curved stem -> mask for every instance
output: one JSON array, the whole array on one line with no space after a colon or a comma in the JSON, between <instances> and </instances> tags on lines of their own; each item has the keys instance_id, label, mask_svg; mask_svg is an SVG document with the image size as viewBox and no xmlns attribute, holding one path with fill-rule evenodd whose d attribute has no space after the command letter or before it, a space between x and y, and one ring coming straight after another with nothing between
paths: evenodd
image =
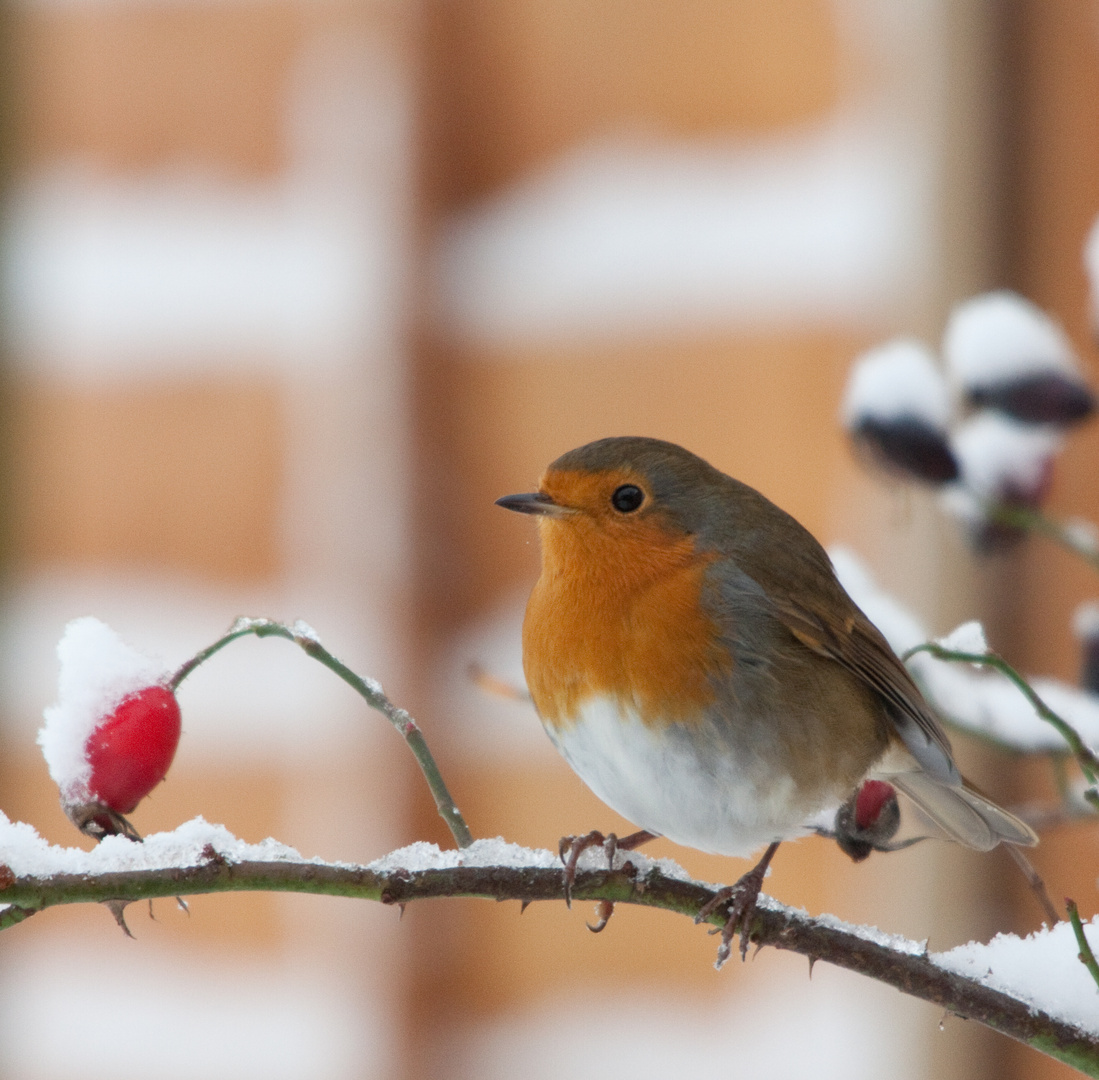
<instances>
[{"instance_id":1,"label":"curved stem","mask_svg":"<svg viewBox=\"0 0 1099 1080\"><path fill-rule=\"evenodd\" d=\"M1099 780L1099 757L1085 744L1077 731L1066 721L1049 707L1018 672L1000 656L994 653L971 653L948 649L935 642L927 642L906 650L901 659L905 661L918 652L926 652L938 659L952 662L967 663L994 669L1004 675L1018 688L1035 710L1038 716L1055 728L1064 739L1085 777L1093 787L1084 795L1092 805L1099 807L1099 792L1094 788Z\"/></svg>"},{"instance_id":2,"label":"curved stem","mask_svg":"<svg viewBox=\"0 0 1099 1080\"><path fill-rule=\"evenodd\" d=\"M990 522L1011 527L1041 535L1088 562L1094 569L1099 570L1099 541L1090 522L1062 521L1052 518L1039 509L1001 502L983 504L985 515Z\"/></svg>"},{"instance_id":3,"label":"curved stem","mask_svg":"<svg viewBox=\"0 0 1099 1080\"><path fill-rule=\"evenodd\" d=\"M386 695L378 681L361 677L327 650L308 626L298 622L292 627L270 619L245 617L237 620L225 635L184 663L170 679L169 688L174 692L187 675L231 642L247 635L261 637L278 637L294 642L309 656L321 663L355 690L370 707L382 713L405 740L424 776L439 812L459 847L468 847L473 841L472 835L447 788L437 764L419 727L407 711L394 705Z\"/></svg>"}]
</instances>

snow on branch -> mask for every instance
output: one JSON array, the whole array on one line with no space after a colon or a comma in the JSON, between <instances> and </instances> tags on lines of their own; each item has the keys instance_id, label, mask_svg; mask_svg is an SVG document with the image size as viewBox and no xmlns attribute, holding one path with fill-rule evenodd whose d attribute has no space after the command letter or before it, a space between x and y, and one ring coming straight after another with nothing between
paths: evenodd
<instances>
[{"instance_id":1,"label":"snow on branch","mask_svg":"<svg viewBox=\"0 0 1099 1080\"><path fill-rule=\"evenodd\" d=\"M54 905L102 902L128 933L123 915L126 904L142 899L228 891L278 891L346 896L399 905L434 897L478 897L499 900L566 900L566 870L556 854L526 849L499 839L474 841L451 798L420 729L406 712L390 702L376 682L358 675L325 650L315 632L303 623L290 626L265 619L240 619L228 632L168 677L141 669L131 681L153 684L172 695L189 673L237 638L249 635L289 639L351 686L407 740L458 847L444 852L428 843L413 844L365 866L309 858L272 839L252 845L199 818L141 841L133 828L99 830L94 850L50 846L31 826L0 817L0 931ZM824 915L815 918L763 897L744 934L757 944L795 951L863 974L983 1023L1099 1078L1099 991L1090 979L1097 967L1079 917L1024 939L1003 934L988 945L972 944L936 955L921 944ZM618 903L656 907L721 926L727 917L721 905L704 920L697 916L717 894L716 887L692 880L674 863L619 850L610 865L602 847L582 854L570 895L598 902L600 928ZM899 652L925 642L927 635L911 615L875 586L852 556L839 551L832 555L842 581ZM76 765L97 746L105 711L113 725L130 700L128 684L84 709L83 722L50 728ZM976 663L990 658L981 630L972 623L959 629L945 642ZM957 716L959 691L927 677L938 703ZM89 624L83 637L107 641L112 635ZM95 770L88 781L90 797L100 798ZM1093 743L1099 725L1099 707L1093 727L1084 734ZM1037 748L1032 732L1014 737ZM1032 714L1028 722L1047 730ZM972 677L974 673L936 665ZM1099 920L1087 927L1099 934Z\"/></svg>"},{"instance_id":2,"label":"snow on branch","mask_svg":"<svg viewBox=\"0 0 1099 1080\"><path fill-rule=\"evenodd\" d=\"M276 891L345 896L401 906L420 899L467 897L528 902L564 900L563 866L552 852L522 848L499 839L476 841L464 849L443 850L418 842L364 866L310 859L273 840L250 845L200 818L138 844L123 837L107 837L93 852L49 846L30 826L0 817L0 846L6 864L0 867L0 929L53 905L97 902L118 905L142 899L232 891ZM971 944L943 953L929 953L926 944L843 922L828 915L815 918L762 896L750 927L750 940L859 972L1026 1043L1093 1076L1099 1077L1099 993L1077 956L1077 943L1069 922L1024 938L1001 934L988 945ZM611 870L599 852L585 852L571 892L575 899L648 906L692 917L715 895L716 887L691 880L672 860L650 860L634 852L619 853ZM725 913L717 912L710 921L722 925ZM1098 936L1099 920L1087 925Z\"/></svg>"},{"instance_id":3,"label":"snow on branch","mask_svg":"<svg viewBox=\"0 0 1099 1080\"><path fill-rule=\"evenodd\" d=\"M932 636L916 617L874 582L859 559L847 549L835 548L829 553L842 584L899 655L912 654L907 665L931 702L955 727L993 741L1007 749L1027 753L1074 753L1091 767L1094 748L1099 747L1099 696L1049 678L1020 679L997 655L988 652L982 635L978 642L972 624L965 624L936 644L928 642ZM959 652L970 656L965 664L939 662L928 652L947 658L955 645L979 645ZM1000 674L975 671L974 664L997 668ZM1065 726L1049 721L1049 712Z\"/></svg>"}]
</instances>

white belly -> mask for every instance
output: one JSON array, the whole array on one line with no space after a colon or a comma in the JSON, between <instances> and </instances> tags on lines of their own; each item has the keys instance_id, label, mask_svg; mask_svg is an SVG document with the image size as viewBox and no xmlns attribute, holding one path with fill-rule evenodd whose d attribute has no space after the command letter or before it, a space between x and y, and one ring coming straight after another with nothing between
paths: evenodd
<instances>
[{"instance_id":1,"label":"white belly","mask_svg":"<svg viewBox=\"0 0 1099 1080\"><path fill-rule=\"evenodd\" d=\"M574 770L604 802L637 826L684 845L712 853L746 857L770 842L804 835L806 819L820 807L807 807L800 801L791 777L748 765L726 740L691 739L692 730L678 725L655 730L644 725L631 711L622 712L616 703L606 698L593 698L582 704L577 722L559 731L547 726L547 733Z\"/></svg>"}]
</instances>

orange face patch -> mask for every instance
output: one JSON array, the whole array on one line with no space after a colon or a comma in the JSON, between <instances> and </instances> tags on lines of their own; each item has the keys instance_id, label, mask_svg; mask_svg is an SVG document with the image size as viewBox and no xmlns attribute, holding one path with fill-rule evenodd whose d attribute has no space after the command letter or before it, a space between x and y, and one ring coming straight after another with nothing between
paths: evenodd
<instances>
[{"instance_id":1,"label":"orange face patch","mask_svg":"<svg viewBox=\"0 0 1099 1080\"><path fill-rule=\"evenodd\" d=\"M647 724L691 723L715 697L711 678L728 673L732 661L718 645L716 625L699 605L705 570L716 555L696 552L693 538L675 527L653 503L645 478L624 469L598 473L570 472L548 473L540 489L566 512L539 519L544 569L529 601L524 628L524 663L528 684L542 719L550 724L567 724L576 718L580 703L593 696L609 696L635 711ZM634 512L620 514L611 503L612 494L623 484L637 485L647 496Z\"/></svg>"}]
</instances>

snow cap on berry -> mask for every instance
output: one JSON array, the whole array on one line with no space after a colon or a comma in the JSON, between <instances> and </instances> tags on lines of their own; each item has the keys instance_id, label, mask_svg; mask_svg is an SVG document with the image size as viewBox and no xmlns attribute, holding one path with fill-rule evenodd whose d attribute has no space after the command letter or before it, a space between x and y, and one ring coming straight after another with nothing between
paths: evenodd
<instances>
[{"instance_id":1,"label":"snow cap on berry","mask_svg":"<svg viewBox=\"0 0 1099 1080\"><path fill-rule=\"evenodd\" d=\"M966 489L980 500L1036 506L1043 500L1050 480L1053 461L1062 448L1062 440L1055 429L1022 424L995 413L981 413L972 417L956 430L952 442Z\"/></svg>"},{"instance_id":2,"label":"snow cap on berry","mask_svg":"<svg viewBox=\"0 0 1099 1080\"><path fill-rule=\"evenodd\" d=\"M44 710L45 724L39 731L38 739L52 778L58 786L65 804L86 802L91 798L89 783L92 771L87 751L88 739L126 698L145 688L167 685L169 673L161 661L140 653L124 642L113 629L94 617L84 617L69 622L57 649L60 665L58 701Z\"/></svg>"},{"instance_id":3,"label":"snow cap on berry","mask_svg":"<svg viewBox=\"0 0 1099 1080\"><path fill-rule=\"evenodd\" d=\"M1080 374L1074 350L1062 327L1037 306L1011 291L998 291L980 295L959 305L951 315L944 335L943 352L949 373L961 387L971 405L995 409L1025 423L1070 425L1089 416L1095 410L1095 398Z\"/></svg>"},{"instance_id":4,"label":"snow cap on berry","mask_svg":"<svg viewBox=\"0 0 1099 1080\"><path fill-rule=\"evenodd\" d=\"M981 498L1024 502L1028 505L1038 505L1045 493L1052 462L1061 449L1062 440L1055 430L1024 425L995 414L978 414L962 425L955 433L953 440L954 451L960 463L964 480L969 489Z\"/></svg>"},{"instance_id":5,"label":"snow cap on berry","mask_svg":"<svg viewBox=\"0 0 1099 1080\"><path fill-rule=\"evenodd\" d=\"M1062 440L1055 428L1022 424L998 413L982 412L969 419L954 434L952 445L960 465L963 485L947 488L942 497L948 509L971 527L977 548L992 550L1011 544L1024 534L1012 525L990 522L985 512L985 504L1037 508L1045 498L1051 481L1054 460L1062 445Z\"/></svg>"},{"instance_id":6,"label":"snow cap on berry","mask_svg":"<svg viewBox=\"0 0 1099 1080\"><path fill-rule=\"evenodd\" d=\"M842 421L858 447L867 450L878 463L890 471L933 483L944 483L957 478L958 469L946 437L946 430L950 417L950 402L946 383L929 349L920 342L910 339L898 339L864 353L852 367L842 408Z\"/></svg>"}]
</instances>

